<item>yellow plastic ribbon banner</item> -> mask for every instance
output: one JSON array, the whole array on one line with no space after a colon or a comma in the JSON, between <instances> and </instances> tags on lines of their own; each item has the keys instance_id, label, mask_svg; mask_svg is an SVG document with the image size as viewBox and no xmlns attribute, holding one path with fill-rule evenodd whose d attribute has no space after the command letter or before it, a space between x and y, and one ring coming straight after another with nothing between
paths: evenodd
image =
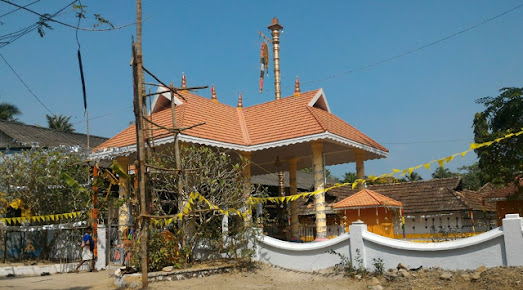
<instances>
[{"instance_id":1,"label":"yellow plastic ribbon banner","mask_svg":"<svg viewBox=\"0 0 523 290\"><path fill-rule=\"evenodd\" d=\"M64 219L68 219L75 218L81 215L81 211L76 211L78 212L65 213L61 214L57 214L38 216L24 217L2 218L0 218L0 222L4 222L3 223L8 225L25 222L33 222L52 221L56 221Z\"/></svg>"},{"instance_id":2,"label":"yellow plastic ribbon banner","mask_svg":"<svg viewBox=\"0 0 523 290\"><path fill-rule=\"evenodd\" d=\"M341 187L350 186L354 189L358 184L366 182L367 180L372 181L382 178L391 177L401 172L400 176L407 175L405 174L411 175L414 170L424 167L428 170L430 169L430 164L437 162L442 168L445 163L450 163L456 156L461 155L462 158L469 152L475 149L483 147L491 146L493 143L502 141L502 140L523 134L523 127L521 132L507 134L503 137L495 139L496 140L482 143L471 143L469 149L460 153L457 153L443 158L402 170L393 168L391 173L383 174L379 176L370 176L366 179L358 179L352 183L339 183L327 188L310 192L305 192L289 196L275 197L249 197L246 203L250 206L260 203L274 202L279 203L294 201L300 198L308 197L327 192L333 189ZM212 203L200 194L196 192L192 192L182 211L173 217L160 219L152 219L152 222L156 225L163 224L167 225L189 214L192 210L195 200L201 203L205 203L210 209L217 210L221 213L228 216L232 213L235 213L243 217L250 212L250 208L247 212L241 212L235 209L231 209L225 210L220 208ZM402 221L404 224L404 216Z\"/></svg>"}]
</instances>

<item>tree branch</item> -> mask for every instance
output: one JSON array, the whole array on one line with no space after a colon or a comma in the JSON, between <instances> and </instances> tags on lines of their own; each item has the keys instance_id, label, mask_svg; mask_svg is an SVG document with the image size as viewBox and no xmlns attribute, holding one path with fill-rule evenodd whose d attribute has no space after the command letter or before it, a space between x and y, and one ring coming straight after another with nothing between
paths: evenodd
<instances>
[{"instance_id":1,"label":"tree branch","mask_svg":"<svg viewBox=\"0 0 523 290\"><path fill-rule=\"evenodd\" d=\"M71 28L86 31L97 31L95 32L109 31L121 29L132 25L135 25L137 23L130 23L122 26L109 28L105 29L92 29L80 27L65 23L54 19L44 14L41 14L35 11L20 5L11 2L7 0L0 0L0 1L11 5L27 11L36 15L48 21L50 21ZM145 22L148 18L147 18L143 21ZM73 1L71 4L75 2L77 1Z\"/></svg>"}]
</instances>

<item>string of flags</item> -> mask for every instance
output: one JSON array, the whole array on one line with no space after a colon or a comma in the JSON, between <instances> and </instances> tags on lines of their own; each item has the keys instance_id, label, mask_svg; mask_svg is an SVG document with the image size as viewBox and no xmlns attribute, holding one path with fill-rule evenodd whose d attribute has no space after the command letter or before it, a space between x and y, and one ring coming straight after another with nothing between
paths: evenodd
<instances>
[{"instance_id":1,"label":"string of flags","mask_svg":"<svg viewBox=\"0 0 523 290\"><path fill-rule=\"evenodd\" d=\"M190 214L195 202L205 203L209 209L218 211L222 214L227 216L234 214L244 217L251 213L251 207L259 203L265 203L269 202L280 203L287 203L302 198L308 197L327 192L336 188L350 186L354 189L359 184L365 183L367 181L373 181L380 178L391 177L398 174L401 176L407 175L420 168L430 169L431 164L436 163L441 167L446 163L450 163L455 157L459 156L463 157L469 152L479 148L486 147L512 137L523 135L523 127L522 130L516 133L511 133L491 141L480 143L471 143L469 149L440 159L430 161L430 162L405 169L392 169L391 173L384 174L377 176L370 176L366 179L358 179L352 183L337 183L330 187L310 192L305 192L289 196L275 197L249 197L247 201L249 206L246 211L242 211L235 209L229 209L225 210L218 207L198 192L192 192L182 211L173 217L157 218L150 219L156 225L168 225ZM27 217L0 218L0 221L9 224L18 222L18 223L30 221L57 221L62 219L75 218L81 215L80 211L76 212ZM402 224L404 224L404 217L402 214Z\"/></svg>"},{"instance_id":2,"label":"string of flags","mask_svg":"<svg viewBox=\"0 0 523 290\"><path fill-rule=\"evenodd\" d=\"M478 148L490 146L505 139L510 138L515 136L519 136L523 134L523 127L522 130L516 133L511 133L492 141L481 143L471 143L469 149L437 160L433 160L427 163L401 170L399 169L393 169L391 173L383 174L379 176L370 176L366 179L358 179L352 183L338 183L330 187L310 192L305 192L289 196L275 197L249 197L247 201L249 208L247 212L241 212L235 209L223 210L213 204L199 193L195 192L191 193L190 197L183 210L174 217L167 219L153 219L153 223L157 225L165 221L165 224L169 224L189 214L195 201L198 200L199 202L206 203L209 209L219 210L222 214L229 216L232 212L244 217L251 212L252 206L261 203L273 202L278 204L281 203L287 203L302 198L308 197L327 192L336 188L347 186L351 186L353 190L359 183L364 183L368 180L373 181L380 178L391 177L399 173L401 177L407 174L410 175L413 171L422 167L429 170L431 164L436 163L440 166L443 167L445 163L450 163L455 157L459 156L463 157L469 152ZM402 224L405 224L405 218L402 214Z\"/></svg>"},{"instance_id":3,"label":"string of flags","mask_svg":"<svg viewBox=\"0 0 523 290\"><path fill-rule=\"evenodd\" d=\"M168 225L181 219L185 216L189 215L196 201L206 204L209 209L218 211L222 214L228 216L232 214L236 214L239 216L245 217L249 212L242 212L236 209L232 209L224 210L215 205L206 198L197 192L191 192L189 198L184 207L182 211L174 216L169 218L168 217L162 218L155 218L151 219L152 223L156 226L161 225Z\"/></svg>"},{"instance_id":4,"label":"string of flags","mask_svg":"<svg viewBox=\"0 0 523 290\"><path fill-rule=\"evenodd\" d=\"M54 214L39 216L23 217L1 218L0 219L1 222L8 225L25 222L34 222L53 221L57 221L65 219L70 219L79 217L81 215L81 211L76 211L78 212L74 212L59 214Z\"/></svg>"}]
</instances>

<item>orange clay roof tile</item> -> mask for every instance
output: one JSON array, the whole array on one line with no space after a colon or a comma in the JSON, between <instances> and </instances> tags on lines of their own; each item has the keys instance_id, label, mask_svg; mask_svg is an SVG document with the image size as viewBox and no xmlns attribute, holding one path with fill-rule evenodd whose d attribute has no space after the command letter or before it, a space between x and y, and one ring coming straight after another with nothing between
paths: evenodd
<instances>
[{"instance_id":1,"label":"orange clay roof tile","mask_svg":"<svg viewBox=\"0 0 523 290\"><path fill-rule=\"evenodd\" d=\"M176 106L176 114L178 122L178 127L186 127L205 122L205 125L195 127L183 132L184 135L221 142L242 145L254 145L284 140L326 132L387 152L388 150L341 119L325 110L309 105L321 91L321 89L302 93L298 96L292 96L240 109L221 103L216 103L209 99L198 96L188 92L180 92L185 99L182 104ZM98 146L94 151L112 147L125 147L136 143L135 127L132 125L104 143ZM164 106L164 109L152 114L152 121L164 127L172 127L172 114L169 106ZM167 136L165 130L154 130L154 136Z\"/></svg>"},{"instance_id":2,"label":"orange clay roof tile","mask_svg":"<svg viewBox=\"0 0 523 290\"><path fill-rule=\"evenodd\" d=\"M401 207L402 203L391 198L385 196L373 191L368 189L364 189L353 195L344 199L341 201L333 205L334 208L346 208L357 207L380 206L388 206Z\"/></svg>"}]
</instances>

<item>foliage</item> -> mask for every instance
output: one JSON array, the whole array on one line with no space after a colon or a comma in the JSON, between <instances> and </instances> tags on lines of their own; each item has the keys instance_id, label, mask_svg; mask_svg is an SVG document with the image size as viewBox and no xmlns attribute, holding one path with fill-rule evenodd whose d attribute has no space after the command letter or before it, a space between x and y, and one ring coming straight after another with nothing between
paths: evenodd
<instances>
[{"instance_id":1,"label":"foliage","mask_svg":"<svg viewBox=\"0 0 523 290\"><path fill-rule=\"evenodd\" d=\"M339 177L333 175L329 169L327 168L324 169L325 178L330 179L336 182L340 182L341 181ZM301 171L312 174L313 173L313 169L311 168L305 168L301 170Z\"/></svg>"},{"instance_id":2,"label":"foliage","mask_svg":"<svg viewBox=\"0 0 523 290\"><path fill-rule=\"evenodd\" d=\"M406 176L406 179L410 182L420 181L424 179L416 172L411 172L411 174Z\"/></svg>"},{"instance_id":3,"label":"foliage","mask_svg":"<svg viewBox=\"0 0 523 290\"><path fill-rule=\"evenodd\" d=\"M350 258L342 254L331 249L327 252L330 254L338 256L340 259L340 263L337 263L335 266L336 269L340 269L343 270L344 274L350 277L354 277L355 276L357 272L355 267L353 266L351 261Z\"/></svg>"},{"instance_id":4,"label":"foliage","mask_svg":"<svg viewBox=\"0 0 523 290\"><path fill-rule=\"evenodd\" d=\"M75 130L70 122L70 120L71 116L59 115L56 114L51 116L46 114L46 118L48 123L48 127L52 129L53 129L67 133L71 133L75 132Z\"/></svg>"},{"instance_id":5,"label":"foliage","mask_svg":"<svg viewBox=\"0 0 523 290\"><path fill-rule=\"evenodd\" d=\"M447 168L445 168L440 166L435 169L435 170L432 174L432 178L436 179L439 178L447 178L459 176L457 173L453 172L452 172Z\"/></svg>"},{"instance_id":6,"label":"foliage","mask_svg":"<svg viewBox=\"0 0 523 290\"><path fill-rule=\"evenodd\" d=\"M4 102L0 103L0 120L5 121L16 121L15 115L16 116L21 114L21 112L17 106L7 103Z\"/></svg>"},{"instance_id":7,"label":"foliage","mask_svg":"<svg viewBox=\"0 0 523 290\"><path fill-rule=\"evenodd\" d=\"M379 258L373 258L373 263L372 263L375 269L375 272L373 272L377 275L379 275L383 274L384 270L384 264L383 259Z\"/></svg>"},{"instance_id":8,"label":"foliage","mask_svg":"<svg viewBox=\"0 0 523 290\"><path fill-rule=\"evenodd\" d=\"M160 271L163 267L172 266L178 269L182 268L186 263L186 254L179 247L178 239L168 230L161 230L149 227L148 232L147 246L149 271ZM134 241L132 253L131 263L136 269L140 269L141 266L139 257L141 252L140 247L140 238Z\"/></svg>"},{"instance_id":9,"label":"foliage","mask_svg":"<svg viewBox=\"0 0 523 290\"><path fill-rule=\"evenodd\" d=\"M24 202L26 207L30 209L34 215L42 215L76 211L85 209L89 199L89 195L74 188L70 187L62 177L64 172L82 184L87 183L88 169L85 164L79 156L64 150L31 149L15 154L0 154L0 191L6 192L10 199L20 198Z\"/></svg>"},{"instance_id":10,"label":"foliage","mask_svg":"<svg viewBox=\"0 0 523 290\"><path fill-rule=\"evenodd\" d=\"M462 184L463 188L471 190L478 190L480 189L482 185L481 180L481 173L479 167L478 162L475 162L475 163L469 166L464 166L457 168L460 172L460 176L462 177Z\"/></svg>"},{"instance_id":11,"label":"foliage","mask_svg":"<svg viewBox=\"0 0 523 290\"><path fill-rule=\"evenodd\" d=\"M202 146L181 146L180 150L181 162L181 167L187 169L195 169L172 175L173 174L160 170L149 173L149 188L151 188L154 213L161 215L178 213L188 200L191 192L197 192L219 208L227 210L240 210L244 209L247 197L244 193L243 170L246 163L240 156L233 152L225 151ZM222 233L222 225L223 214L214 209L209 209L207 203L196 201L191 207L189 214L185 216L183 221L173 230L182 245L182 250L187 251L191 260L195 249L199 245L204 245L219 253L223 253L235 258L247 256L253 253L245 251L248 235L249 227L245 225L242 218L231 211L229 218L228 234ZM151 162L155 167L168 168L176 168L174 148L169 147L152 154ZM178 179L182 181L182 193L178 194ZM251 187L251 195L261 194Z\"/></svg>"},{"instance_id":12,"label":"foliage","mask_svg":"<svg viewBox=\"0 0 523 290\"><path fill-rule=\"evenodd\" d=\"M475 114L473 124L475 142L478 143L491 141L504 136L510 132L517 132L523 129L523 88L512 87L510 88L501 88L499 96L481 98L475 101L485 106L485 110ZM496 142L489 146L478 148L475 151L479 158L478 166L480 170L480 178L482 183L491 182L495 184L507 184L514 181L515 176L523 172L523 139L521 136L509 138L500 142Z\"/></svg>"},{"instance_id":13,"label":"foliage","mask_svg":"<svg viewBox=\"0 0 523 290\"><path fill-rule=\"evenodd\" d=\"M340 259L340 263L336 264L335 267L336 268L340 269L341 268L346 276L353 277L356 275L364 275L368 273L366 269L363 266L363 260L361 256L361 252L360 249L356 249L356 256L355 260L357 261L358 265L357 267L353 265L352 264L351 259L343 254L335 251L331 249L327 253L332 254L338 256Z\"/></svg>"},{"instance_id":14,"label":"foliage","mask_svg":"<svg viewBox=\"0 0 523 290\"><path fill-rule=\"evenodd\" d=\"M346 172L343 177L342 182L345 183L354 183L357 178L356 173L352 172Z\"/></svg>"},{"instance_id":15,"label":"foliage","mask_svg":"<svg viewBox=\"0 0 523 290\"><path fill-rule=\"evenodd\" d=\"M46 13L42 13L39 19L36 23L38 33L41 37L45 37L46 29L53 30L53 27L49 24L52 22L57 22L53 19L60 14L57 13L53 14ZM113 24L108 20L103 17L99 14L93 13L94 20L93 29L104 25L110 26L113 30L115 28ZM79 4L73 4L73 9L75 12L75 16L79 19L87 19L86 15L87 15L86 7L88 6ZM73 28L75 27L71 25L66 24L65 25ZM59 22L60 24L64 25L64 24Z\"/></svg>"}]
</instances>

